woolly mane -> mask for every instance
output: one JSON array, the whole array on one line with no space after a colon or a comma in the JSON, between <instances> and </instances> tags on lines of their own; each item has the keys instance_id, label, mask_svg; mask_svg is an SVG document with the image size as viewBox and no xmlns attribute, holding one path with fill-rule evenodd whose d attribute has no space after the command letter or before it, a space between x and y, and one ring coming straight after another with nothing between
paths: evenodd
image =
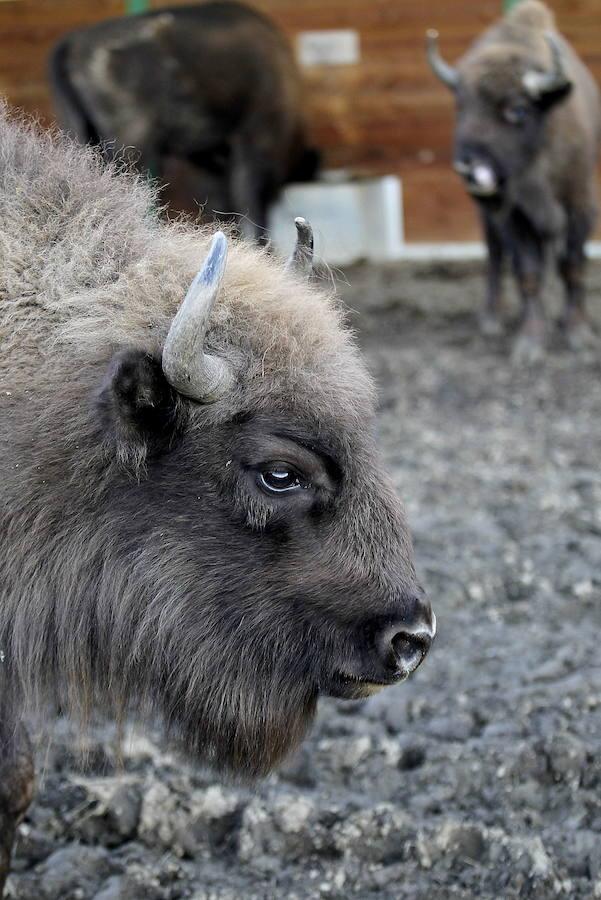
<instances>
[{"instance_id":1,"label":"woolly mane","mask_svg":"<svg viewBox=\"0 0 601 900\"><path fill-rule=\"evenodd\" d=\"M103 163L95 152L76 145L63 135L41 131L32 124L16 120L0 107L0 333L3 348L0 371L8 365L36 369L47 354L74 353L83 361L97 358L102 349L134 345L153 351L159 350L173 316L208 249L212 229L161 222L156 215L156 195L144 179ZM248 376L256 375L251 366L259 360L262 374L313 368L313 375L340 381L340 369L352 365L352 379L359 374L358 359L348 331L341 327L341 315L332 296L291 278L280 263L254 247L231 240L224 286L214 313L209 343L217 352L233 353L239 365L242 351Z\"/></svg>"}]
</instances>

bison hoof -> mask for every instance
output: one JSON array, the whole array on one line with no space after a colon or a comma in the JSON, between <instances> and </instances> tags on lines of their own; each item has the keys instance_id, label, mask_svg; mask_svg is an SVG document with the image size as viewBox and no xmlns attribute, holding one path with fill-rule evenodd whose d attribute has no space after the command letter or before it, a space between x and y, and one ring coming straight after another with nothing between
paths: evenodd
<instances>
[{"instance_id":1,"label":"bison hoof","mask_svg":"<svg viewBox=\"0 0 601 900\"><path fill-rule=\"evenodd\" d=\"M489 312L483 312L479 319L479 325L481 334L485 337L490 338L494 338L502 336L505 332L505 325L500 317Z\"/></svg>"},{"instance_id":2,"label":"bison hoof","mask_svg":"<svg viewBox=\"0 0 601 900\"><path fill-rule=\"evenodd\" d=\"M522 331L517 337L513 346L512 357L512 361L514 365L522 367L530 367L539 365L544 361L546 354L546 345L543 334L538 333L534 333L530 330L526 331Z\"/></svg>"},{"instance_id":3,"label":"bison hoof","mask_svg":"<svg viewBox=\"0 0 601 900\"><path fill-rule=\"evenodd\" d=\"M599 349L601 346L601 341L599 337L588 322L584 318L565 327L565 339L570 350L577 352Z\"/></svg>"}]
</instances>

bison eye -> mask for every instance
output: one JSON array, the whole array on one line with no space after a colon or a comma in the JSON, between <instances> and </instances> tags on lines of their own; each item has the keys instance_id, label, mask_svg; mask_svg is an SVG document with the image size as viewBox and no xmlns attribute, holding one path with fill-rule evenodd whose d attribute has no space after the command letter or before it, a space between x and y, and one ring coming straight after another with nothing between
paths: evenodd
<instances>
[{"instance_id":1,"label":"bison eye","mask_svg":"<svg viewBox=\"0 0 601 900\"><path fill-rule=\"evenodd\" d=\"M523 104L513 104L505 107L503 111L503 116L508 123L514 125L522 125L526 120L528 113L528 108Z\"/></svg>"},{"instance_id":2,"label":"bison eye","mask_svg":"<svg viewBox=\"0 0 601 900\"><path fill-rule=\"evenodd\" d=\"M289 493L298 491L308 487L308 484L303 480L301 475L290 465L283 463L270 463L269 465L258 472L258 485L265 491L271 494Z\"/></svg>"}]
</instances>

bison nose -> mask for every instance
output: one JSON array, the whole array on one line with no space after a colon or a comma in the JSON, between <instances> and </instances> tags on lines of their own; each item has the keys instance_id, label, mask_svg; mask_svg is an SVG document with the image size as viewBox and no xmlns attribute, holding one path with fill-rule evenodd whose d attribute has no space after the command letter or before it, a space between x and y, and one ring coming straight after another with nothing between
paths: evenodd
<instances>
[{"instance_id":1,"label":"bison nose","mask_svg":"<svg viewBox=\"0 0 601 900\"><path fill-rule=\"evenodd\" d=\"M501 187L501 179L495 168L490 162L468 154L464 154L455 158L453 165L456 172L461 175L469 192L478 196L488 196L495 195Z\"/></svg>"},{"instance_id":2,"label":"bison nose","mask_svg":"<svg viewBox=\"0 0 601 900\"><path fill-rule=\"evenodd\" d=\"M430 613L428 622L424 621L413 626L409 626L405 623L394 623L389 625L379 633L376 640L377 650L383 665L387 668L407 676L421 664L429 650L435 635L436 627L436 622L434 614Z\"/></svg>"}]
</instances>

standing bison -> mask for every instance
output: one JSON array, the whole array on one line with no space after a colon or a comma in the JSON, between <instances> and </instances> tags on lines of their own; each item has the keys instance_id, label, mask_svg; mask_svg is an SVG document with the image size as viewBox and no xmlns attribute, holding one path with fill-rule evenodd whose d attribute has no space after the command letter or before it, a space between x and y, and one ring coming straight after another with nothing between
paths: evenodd
<instances>
[{"instance_id":1,"label":"standing bison","mask_svg":"<svg viewBox=\"0 0 601 900\"><path fill-rule=\"evenodd\" d=\"M242 213L241 228L250 237L262 237L267 224L267 211L282 185L294 177L310 177L315 167L314 155L306 146L301 80L291 51L284 37L265 16L237 2L211 2L206 4L108 21L68 35L53 51L50 74L56 109L61 125L84 143L103 144L107 153L132 145L139 153L139 168L163 179L168 158L177 160L196 175L187 181L195 186L195 197L206 204L208 212Z\"/></svg>"},{"instance_id":2,"label":"standing bison","mask_svg":"<svg viewBox=\"0 0 601 900\"><path fill-rule=\"evenodd\" d=\"M523 305L523 321L514 351L518 360L537 358L545 347L546 329L542 299L543 277L549 255L554 254L566 291L566 308L561 323L569 344L576 348L594 339L585 314L583 276L586 242L594 226L597 210L595 166L601 134L601 106L599 92L590 74L563 38L556 31L552 14L539 0L525 0L479 38L454 68L445 62L438 53L436 32L428 33L428 56L434 72L455 93L457 112L453 163L479 207L488 251L488 291L482 319L483 330L489 334L501 331L500 280L504 254L511 258Z\"/></svg>"},{"instance_id":3,"label":"standing bison","mask_svg":"<svg viewBox=\"0 0 601 900\"><path fill-rule=\"evenodd\" d=\"M405 518L373 443L374 395L372 383L332 300L305 281L310 259L310 229L299 219L300 243L287 270L258 248L192 229L159 223L152 212L153 196L146 182L105 168L93 151L35 131L0 114L0 674L0 821L13 824L0 832L5 865L14 824L31 796L27 739L17 724L17 710L59 705L84 718L94 706L111 715L159 713L170 732L191 754L249 778L268 772L299 742L310 724L320 694L355 699L403 679L420 664L434 636L434 617L418 585Z\"/></svg>"}]
</instances>

